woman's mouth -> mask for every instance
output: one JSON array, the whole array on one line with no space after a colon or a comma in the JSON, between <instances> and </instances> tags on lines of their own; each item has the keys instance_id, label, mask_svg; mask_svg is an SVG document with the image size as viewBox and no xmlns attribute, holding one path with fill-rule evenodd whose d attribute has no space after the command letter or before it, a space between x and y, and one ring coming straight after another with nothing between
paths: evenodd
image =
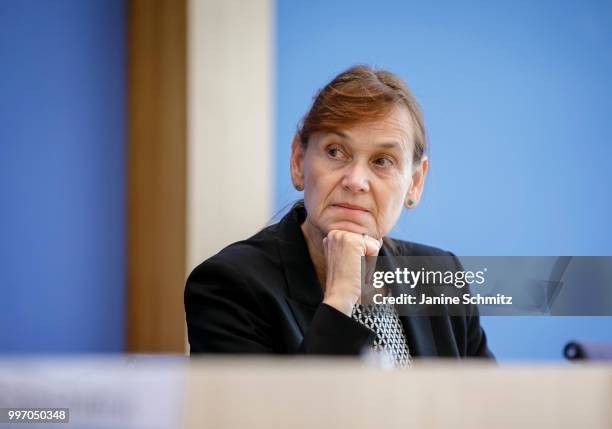
<instances>
[{"instance_id":1,"label":"woman's mouth","mask_svg":"<svg viewBox=\"0 0 612 429\"><path fill-rule=\"evenodd\" d=\"M355 212L362 212L369 213L369 211L367 208L357 205L346 203L336 203L338 204L333 204L333 206L341 209L348 210Z\"/></svg>"}]
</instances>

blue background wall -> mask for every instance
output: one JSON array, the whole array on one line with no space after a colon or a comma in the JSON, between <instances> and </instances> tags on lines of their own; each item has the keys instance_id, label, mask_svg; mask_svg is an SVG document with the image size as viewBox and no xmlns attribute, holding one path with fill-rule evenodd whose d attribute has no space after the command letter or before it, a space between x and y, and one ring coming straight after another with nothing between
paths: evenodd
<instances>
[{"instance_id":1,"label":"blue background wall","mask_svg":"<svg viewBox=\"0 0 612 429\"><path fill-rule=\"evenodd\" d=\"M75 352L122 351L124 342L124 270L125 152L124 129L125 58L124 5L122 0L2 1L0 5L0 195L0 352Z\"/></svg>"},{"instance_id":2,"label":"blue background wall","mask_svg":"<svg viewBox=\"0 0 612 429\"><path fill-rule=\"evenodd\" d=\"M612 179L612 4L608 1L513 1L443 2L323 0L304 2L277 0L277 122L276 197L274 204L276 211L300 196L292 189L288 172L289 146L298 121L307 110L315 91L345 68L362 62L390 69L406 79L423 106L430 143L430 172L423 202L416 210L405 213L393 234L397 237L446 248L460 255L612 255L612 207L610 187ZM490 317L483 321L495 353L502 359L560 359L563 345L572 338L612 340L612 318L512 318Z\"/></svg>"}]
</instances>

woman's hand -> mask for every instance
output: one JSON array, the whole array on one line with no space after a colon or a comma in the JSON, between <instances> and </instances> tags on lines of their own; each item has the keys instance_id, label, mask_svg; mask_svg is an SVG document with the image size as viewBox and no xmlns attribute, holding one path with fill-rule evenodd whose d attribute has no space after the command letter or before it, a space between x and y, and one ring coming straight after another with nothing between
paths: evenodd
<instances>
[{"instance_id":1,"label":"woman's hand","mask_svg":"<svg viewBox=\"0 0 612 429\"><path fill-rule=\"evenodd\" d=\"M354 305L359 301L361 293L361 256L377 256L382 245L382 240L377 240L369 236L341 230L331 230L323 240L323 247L325 252L327 273L326 284L323 302L350 316Z\"/></svg>"}]
</instances>

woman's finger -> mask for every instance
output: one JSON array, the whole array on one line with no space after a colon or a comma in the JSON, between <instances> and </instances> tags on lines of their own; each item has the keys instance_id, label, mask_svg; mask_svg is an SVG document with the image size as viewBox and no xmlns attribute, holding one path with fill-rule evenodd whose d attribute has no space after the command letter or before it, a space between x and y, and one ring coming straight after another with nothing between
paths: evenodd
<instances>
[{"instance_id":1,"label":"woman's finger","mask_svg":"<svg viewBox=\"0 0 612 429\"><path fill-rule=\"evenodd\" d=\"M366 245L366 249L365 256L374 256L378 255L379 252L382 245L382 240L378 240L366 234L364 234L364 244Z\"/></svg>"}]
</instances>

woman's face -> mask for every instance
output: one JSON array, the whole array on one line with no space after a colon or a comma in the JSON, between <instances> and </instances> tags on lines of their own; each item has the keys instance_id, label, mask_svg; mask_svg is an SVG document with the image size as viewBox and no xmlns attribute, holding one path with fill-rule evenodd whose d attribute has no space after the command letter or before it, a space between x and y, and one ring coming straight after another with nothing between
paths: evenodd
<instances>
[{"instance_id":1,"label":"woman's face","mask_svg":"<svg viewBox=\"0 0 612 429\"><path fill-rule=\"evenodd\" d=\"M408 206L408 199L413 201L412 207L416 206L420 197L427 168L426 157L415 169L413 165L414 131L411 115L406 108L398 107L385 119L374 123L361 124L331 133L313 133L305 151L295 138L292 146L291 169L293 182L304 184L304 199L309 222L325 236L330 231L335 229L367 234L379 240L389 232L398 219L403 205Z\"/></svg>"}]
</instances>

